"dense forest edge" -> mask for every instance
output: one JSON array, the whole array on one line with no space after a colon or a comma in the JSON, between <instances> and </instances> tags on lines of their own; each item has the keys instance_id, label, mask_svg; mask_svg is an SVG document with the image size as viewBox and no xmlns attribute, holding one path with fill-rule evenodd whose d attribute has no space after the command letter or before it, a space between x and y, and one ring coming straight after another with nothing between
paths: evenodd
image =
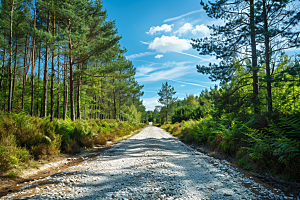
<instances>
[{"instance_id":1,"label":"dense forest edge","mask_svg":"<svg viewBox=\"0 0 300 200\"><path fill-rule=\"evenodd\" d=\"M141 121L142 113L146 110L140 98L143 94L142 87L135 79L136 70L131 61L124 56L127 50L119 44L122 37L119 34L114 21L109 19L101 0L74 0L70 1L48 0L10 0L0 2L0 50L0 157L0 173L12 177L19 175L20 171L25 168L32 167L34 162L65 153L70 154L78 153L81 149L90 148L96 145L105 145L107 141L112 141L145 126Z\"/></svg>"}]
</instances>

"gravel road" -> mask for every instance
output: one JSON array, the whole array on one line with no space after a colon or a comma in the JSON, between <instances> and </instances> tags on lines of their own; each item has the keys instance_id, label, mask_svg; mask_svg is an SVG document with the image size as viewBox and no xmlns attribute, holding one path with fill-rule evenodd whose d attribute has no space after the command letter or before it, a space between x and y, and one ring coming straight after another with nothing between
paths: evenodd
<instances>
[{"instance_id":1,"label":"gravel road","mask_svg":"<svg viewBox=\"0 0 300 200\"><path fill-rule=\"evenodd\" d=\"M47 177L29 182L17 192L13 193L1 198L2 199L12 199L16 198L31 199L140 199L198 199L260 199L264 198L281 199L294 199L280 194L280 192L276 194L266 189L261 185L237 172L234 168L227 166L228 163L224 160L220 161L196 151L187 146L163 130L153 126L148 126L138 134L117 144L94 159L86 158L82 164L71 167L65 172L60 172ZM259 193L255 194L244 186L246 183Z\"/></svg>"}]
</instances>

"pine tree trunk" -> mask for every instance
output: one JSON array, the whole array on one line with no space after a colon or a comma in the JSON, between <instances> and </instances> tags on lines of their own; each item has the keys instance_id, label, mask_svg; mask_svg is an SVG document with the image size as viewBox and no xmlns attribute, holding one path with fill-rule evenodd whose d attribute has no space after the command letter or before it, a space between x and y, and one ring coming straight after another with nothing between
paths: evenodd
<instances>
[{"instance_id":1,"label":"pine tree trunk","mask_svg":"<svg viewBox=\"0 0 300 200\"><path fill-rule=\"evenodd\" d=\"M257 71L258 73L257 65L257 61L256 42L256 38L255 40L256 35L255 24L255 20L254 15L255 17L254 4L254 0L250 0L250 21L251 39L252 62L253 80L253 98L254 112L257 114L261 113L260 112L259 107L260 102L259 101L259 87L258 78Z\"/></svg>"},{"instance_id":2,"label":"pine tree trunk","mask_svg":"<svg viewBox=\"0 0 300 200\"><path fill-rule=\"evenodd\" d=\"M32 86L31 91L31 116L35 115L34 114L34 80L35 64L35 38L33 38L32 57L32 68L31 83L31 88Z\"/></svg>"},{"instance_id":3,"label":"pine tree trunk","mask_svg":"<svg viewBox=\"0 0 300 200\"><path fill-rule=\"evenodd\" d=\"M85 98L84 111L84 120L86 120L86 91L85 93Z\"/></svg>"},{"instance_id":4,"label":"pine tree trunk","mask_svg":"<svg viewBox=\"0 0 300 200\"><path fill-rule=\"evenodd\" d=\"M44 76L44 80L43 97L43 108L42 113L43 111L43 117L47 118L47 96L48 88L47 86L48 82L47 78L48 72L49 53L48 44L48 38L46 41L45 58ZM49 34L50 30L50 12L48 12L47 23L47 31Z\"/></svg>"},{"instance_id":5,"label":"pine tree trunk","mask_svg":"<svg viewBox=\"0 0 300 200\"><path fill-rule=\"evenodd\" d=\"M74 121L75 121L74 103L74 89L73 74L73 70L72 55L71 50L72 52L72 42L70 37L69 40L69 52L70 50L69 57L70 73L70 102L71 116L71 120ZM71 35L71 22L69 18L69 32Z\"/></svg>"},{"instance_id":6,"label":"pine tree trunk","mask_svg":"<svg viewBox=\"0 0 300 200\"><path fill-rule=\"evenodd\" d=\"M57 119L60 119L60 95L58 92L57 97Z\"/></svg>"},{"instance_id":7,"label":"pine tree trunk","mask_svg":"<svg viewBox=\"0 0 300 200\"><path fill-rule=\"evenodd\" d=\"M2 103L3 98L4 100L3 93L4 93L3 90L3 84L4 84L3 80L5 75L4 76L4 71L6 59L6 49L4 49L3 60L2 70L1 79L0 85L1 91L0 106L3 107L4 112L5 110L5 106L3 106ZM5 105L5 103L3 104ZM4 41L5 43L5 40Z\"/></svg>"},{"instance_id":8,"label":"pine tree trunk","mask_svg":"<svg viewBox=\"0 0 300 200\"><path fill-rule=\"evenodd\" d=\"M54 51L53 49L52 56L52 61L51 76L50 97L51 98L50 103L50 121L53 121L54 117L54 72L55 74L54 67Z\"/></svg>"},{"instance_id":9,"label":"pine tree trunk","mask_svg":"<svg viewBox=\"0 0 300 200\"><path fill-rule=\"evenodd\" d=\"M35 64L35 38L33 38L32 54L32 62L31 77L31 115L33 118L34 112L34 80Z\"/></svg>"},{"instance_id":10,"label":"pine tree trunk","mask_svg":"<svg viewBox=\"0 0 300 200\"><path fill-rule=\"evenodd\" d=\"M27 52L29 52L30 40L29 41L27 35L26 37L25 53L24 60L24 69L23 82L22 99L22 110L24 110L25 97L25 93L27 78L28 73L30 64L31 62L32 54L32 50L30 54ZM27 55L29 54L29 59L27 59ZM28 60L28 65L27 63Z\"/></svg>"},{"instance_id":11,"label":"pine tree trunk","mask_svg":"<svg viewBox=\"0 0 300 200\"><path fill-rule=\"evenodd\" d=\"M14 95L15 91L14 93L15 89L15 82L16 74L17 62L17 58L18 44L18 39L16 40L15 55L15 61L14 66L13 79L12 94L12 106L14 102L14 97L15 93Z\"/></svg>"},{"instance_id":12,"label":"pine tree trunk","mask_svg":"<svg viewBox=\"0 0 300 200\"><path fill-rule=\"evenodd\" d=\"M81 86L81 77L79 73L78 80L78 84L77 99L77 107L78 119L81 119L81 111L80 100ZM81 71L82 66L80 69Z\"/></svg>"},{"instance_id":13,"label":"pine tree trunk","mask_svg":"<svg viewBox=\"0 0 300 200\"><path fill-rule=\"evenodd\" d=\"M58 87L57 92L57 119L61 118L60 117L60 91L59 93L60 85L60 76L59 78L60 70L60 57L58 53L58 61L57 72L58 84L57 89Z\"/></svg>"},{"instance_id":14,"label":"pine tree trunk","mask_svg":"<svg viewBox=\"0 0 300 200\"><path fill-rule=\"evenodd\" d=\"M41 48L42 44L40 42L39 55L39 59L38 74L38 88L41 87L40 86L40 78L41 80L40 76L40 72L41 68L40 70L41 64ZM42 117L42 103L41 106L41 110L39 110L39 98L40 94L39 89L38 89L38 94L37 103L37 115L38 117L40 113L40 117Z\"/></svg>"},{"instance_id":15,"label":"pine tree trunk","mask_svg":"<svg viewBox=\"0 0 300 200\"><path fill-rule=\"evenodd\" d=\"M32 86L31 91L32 89L31 94L31 116L35 115L34 114L34 80L35 64L35 37L33 37L32 56L32 81L31 79ZM35 4L34 19L34 29L36 25L36 11L37 3L35 0Z\"/></svg>"},{"instance_id":16,"label":"pine tree trunk","mask_svg":"<svg viewBox=\"0 0 300 200\"><path fill-rule=\"evenodd\" d=\"M68 87L66 79L67 79L67 69L68 55L65 60L64 67L64 96L63 111L63 120L66 120L67 109L68 99Z\"/></svg>"},{"instance_id":17,"label":"pine tree trunk","mask_svg":"<svg viewBox=\"0 0 300 200\"><path fill-rule=\"evenodd\" d=\"M111 98L109 97L111 97L111 93L109 93L108 104L108 119L111 119L111 107L110 109L111 103L110 102Z\"/></svg>"},{"instance_id":18,"label":"pine tree trunk","mask_svg":"<svg viewBox=\"0 0 300 200\"><path fill-rule=\"evenodd\" d=\"M14 0L12 0L11 7L10 24L10 32L9 45L10 49L9 51L10 57L9 55L8 72L9 88L8 105L8 112L11 112L12 106L12 69L11 69L13 57L12 49L12 45L13 29L13 12Z\"/></svg>"},{"instance_id":19,"label":"pine tree trunk","mask_svg":"<svg viewBox=\"0 0 300 200\"><path fill-rule=\"evenodd\" d=\"M115 81L113 77L113 85L114 89L113 90L113 94L114 108L114 116L117 121L117 108L116 103L115 88L115 83L114 85Z\"/></svg>"},{"instance_id":20,"label":"pine tree trunk","mask_svg":"<svg viewBox=\"0 0 300 200\"><path fill-rule=\"evenodd\" d=\"M263 11L264 25L265 43L265 55L266 69L267 87L267 96L268 108L268 112L270 112L271 113L273 111L272 106L272 96L270 74L270 62L269 45L269 39L268 22L266 8L266 0L263 0Z\"/></svg>"},{"instance_id":21,"label":"pine tree trunk","mask_svg":"<svg viewBox=\"0 0 300 200\"><path fill-rule=\"evenodd\" d=\"M168 124L168 106L167 104L166 111L166 124Z\"/></svg>"},{"instance_id":22,"label":"pine tree trunk","mask_svg":"<svg viewBox=\"0 0 300 200\"><path fill-rule=\"evenodd\" d=\"M55 74L53 73L55 73L54 66L54 60L55 54L54 49L53 47L52 56L52 68L51 72L52 70L51 79L51 106L50 111L51 109L50 113L51 111L50 121L53 121L54 117L54 90L53 92L54 88L54 78ZM54 8L53 21L53 36L55 36L55 10Z\"/></svg>"}]
</instances>

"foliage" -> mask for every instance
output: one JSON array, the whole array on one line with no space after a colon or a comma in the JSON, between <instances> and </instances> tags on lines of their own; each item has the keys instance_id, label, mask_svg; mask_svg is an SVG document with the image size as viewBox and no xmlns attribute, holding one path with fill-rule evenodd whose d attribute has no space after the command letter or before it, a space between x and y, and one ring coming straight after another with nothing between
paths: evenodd
<instances>
[{"instance_id":1,"label":"foliage","mask_svg":"<svg viewBox=\"0 0 300 200\"><path fill-rule=\"evenodd\" d=\"M140 124L137 119L135 122L108 120L93 119L84 121L85 120L80 120L72 121L71 119L63 120L56 119L51 122L50 120L31 116L20 113L0 114L0 168L1 172L7 171L15 165L20 165L27 162L32 158L38 159L50 155L59 154L61 151L65 153L77 153L83 148L90 148L96 145L104 145L108 140L112 140L129 134L135 130L144 127L144 124Z\"/></svg>"},{"instance_id":2,"label":"foliage","mask_svg":"<svg viewBox=\"0 0 300 200\"><path fill-rule=\"evenodd\" d=\"M193 119L199 119L203 117L204 117L203 111L202 111L200 106L192 108L192 107L187 106L183 106L176 109L175 110L172 116L172 123L181 122L183 120L188 121L186 120Z\"/></svg>"},{"instance_id":3,"label":"foliage","mask_svg":"<svg viewBox=\"0 0 300 200\"><path fill-rule=\"evenodd\" d=\"M160 97L158 101L163 105L164 105L165 109L166 123L168 123L168 116L170 112L170 110L174 104L173 104L177 99L178 98L173 96L177 93L176 92L173 86L169 85L167 81L166 83L162 83L162 86L159 92L158 93L159 97Z\"/></svg>"},{"instance_id":4,"label":"foliage","mask_svg":"<svg viewBox=\"0 0 300 200\"><path fill-rule=\"evenodd\" d=\"M300 180L300 176L297 172L300 165L300 141L287 138L283 133L271 136L267 133L277 131L281 127L272 125L268 127L268 131L249 127L249 126L254 126L253 119L251 119L247 122L235 121L231 121L224 119L216 121L210 116L207 116L197 121L191 120L189 122L183 121L181 123L169 124L161 127L163 128L175 136L183 138L187 143L207 143L213 148L217 148L221 150L226 154L231 155L235 155L240 160L236 163L248 169L252 169L252 166L247 162L256 163L260 167L275 171L276 174L283 174L283 177L294 177L294 180ZM274 122L270 121L268 122L271 124Z\"/></svg>"}]
</instances>

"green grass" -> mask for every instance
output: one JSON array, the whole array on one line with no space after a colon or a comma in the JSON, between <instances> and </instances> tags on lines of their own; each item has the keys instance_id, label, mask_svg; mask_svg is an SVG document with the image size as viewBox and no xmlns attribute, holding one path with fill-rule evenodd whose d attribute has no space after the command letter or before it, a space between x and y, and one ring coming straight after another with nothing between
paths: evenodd
<instances>
[{"instance_id":1,"label":"green grass","mask_svg":"<svg viewBox=\"0 0 300 200\"><path fill-rule=\"evenodd\" d=\"M291 176L293 180L300 181L300 175L298 171L300 164L300 141L294 137L295 130L299 130L299 121L297 117L289 122L285 118L280 119L275 122L269 120L268 127L258 129L253 126L250 129L252 121L246 122L237 121L225 119L225 120L214 121L209 115L208 117L198 120L183 121L180 123L162 125L161 127L175 136L181 138L187 143L192 143L196 144L201 143L205 143L214 149L218 149L225 154L236 157L238 160L236 164L250 171L256 171L267 170L275 176L285 177L284 180L291 180ZM280 123L285 124L293 124L288 126L279 125Z\"/></svg>"},{"instance_id":2,"label":"green grass","mask_svg":"<svg viewBox=\"0 0 300 200\"><path fill-rule=\"evenodd\" d=\"M9 172L6 176L9 178L17 178L19 176L20 172L18 171L13 170Z\"/></svg>"},{"instance_id":3,"label":"green grass","mask_svg":"<svg viewBox=\"0 0 300 200\"><path fill-rule=\"evenodd\" d=\"M107 141L112 141L123 137L130 134L133 131L145 126L145 124L127 122L112 120L104 120L96 119L71 121L70 119L64 120L55 119L51 122L47 119L35 117L32 117L23 113L8 113L0 115L0 172L6 172L16 165L24 168L31 167L38 168L38 164L43 164L40 162L38 163L33 160L46 159L51 156L56 156L62 153L74 154L79 153L82 149L95 147L93 146L97 144L105 145Z\"/></svg>"}]
</instances>

